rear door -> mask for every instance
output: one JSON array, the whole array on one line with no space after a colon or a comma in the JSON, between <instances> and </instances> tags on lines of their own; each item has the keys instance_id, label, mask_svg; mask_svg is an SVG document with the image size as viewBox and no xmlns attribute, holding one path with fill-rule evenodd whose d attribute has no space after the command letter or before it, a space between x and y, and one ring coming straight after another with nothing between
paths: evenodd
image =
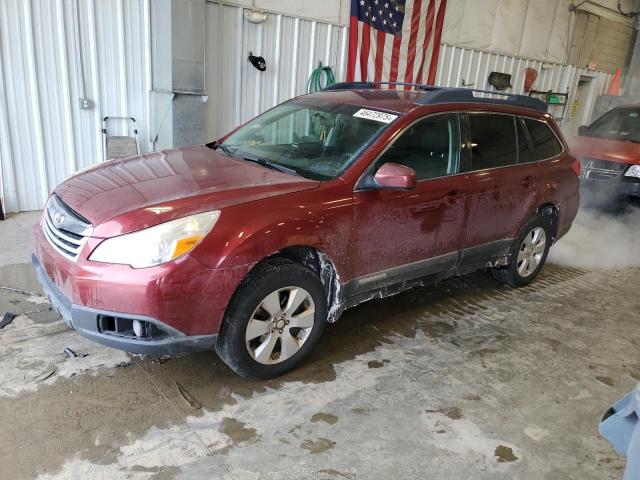
<instances>
[{"instance_id":1,"label":"rear door","mask_svg":"<svg viewBox=\"0 0 640 480\"><path fill-rule=\"evenodd\" d=\"M414 190L356 189L354 195L355 235L356 239L352 252L358 277L351 286L349 294L362 293L382 286L453 269L457 263L459 252L458 247L464 224L464 218L468 196L468 176L460 171L460 138L458 114L441 114L423 118L407 128L372 165L365 175L372 175L385 163L396 163L408 166L416 171L417 185Z\"/></svg>"},{"instance_id":2,"label":"rear door","mask_svg":"<svg viewBox=\"0 0 640 480\"><path fill-rule=\"evenodd\" d=\"M470 155L470 170L469 174L470 190L468 218L462 239L463 265L481 266L489 259L503 255L508 250L520 227L538 205L539 196L538 192L541 170L531 153L531 147L521 119L513 115L492 113L468 113L467 117L467 136Z\"/></svg>"},{"instance_id":3,"label":"rear door","mask_svg":"<svg viewBox=\"0 0 640 480\"><path fill-rule=\"evenodd\" d=\"M525 118L524 122L533 146L534 159L539 163L541 170L541 179L540 183L541 203L551 203L557 206L559 210L558 229L558 235L562 235L566 232L577 213L579 206L579 181L572 165L575 159L565 151L562 144L552 128L547 122L529 118Z\"/></svg>"}]
</instances>

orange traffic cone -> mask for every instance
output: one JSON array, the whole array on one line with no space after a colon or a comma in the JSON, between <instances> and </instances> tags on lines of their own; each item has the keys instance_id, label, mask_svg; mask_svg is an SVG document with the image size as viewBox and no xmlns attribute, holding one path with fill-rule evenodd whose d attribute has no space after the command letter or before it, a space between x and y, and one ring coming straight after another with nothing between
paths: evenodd
<instances>
[{"instance_id":1,"label":"orange traffic cone","mask_svg":"<svg viewBox=\"0 0 640 480\"><path fill-rule=\"evenodd\" d=\"M607 95L612 96L620 96L622 92L621 87L621 71L619 67L615 72L607 91Z\"/></svg>"}]
</instances>

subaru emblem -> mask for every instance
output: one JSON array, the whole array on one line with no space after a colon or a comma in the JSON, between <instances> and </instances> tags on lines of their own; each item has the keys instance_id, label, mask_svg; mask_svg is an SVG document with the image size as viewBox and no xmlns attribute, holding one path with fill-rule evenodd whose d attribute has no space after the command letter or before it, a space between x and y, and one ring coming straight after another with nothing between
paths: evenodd
<instances>
[{"instance_id":1,"label":"subaru emblem","mask_svg":"<svg viewBox=\"0 0 640 480\"><path fill-rule=\"evenodd\" d=\"M64 215L59 212L56 212L53 216L53 221L54 225L56 228L60 228L63 223L65 219Z\"/></svg>"}]
</instances>

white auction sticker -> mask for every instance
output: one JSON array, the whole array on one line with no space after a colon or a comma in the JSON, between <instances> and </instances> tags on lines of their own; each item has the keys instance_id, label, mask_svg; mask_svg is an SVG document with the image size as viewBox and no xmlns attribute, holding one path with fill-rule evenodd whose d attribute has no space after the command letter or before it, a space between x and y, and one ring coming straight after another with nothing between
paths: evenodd
<instances>
[{"instance_id":1,"label":"white auction sticker","mask_svg":"<svg viewBox=\"0 0 640 480\"><path fill-rule=\"evenodd\" d=\"M365 109L361 109L352 115L355 117L362 118L389 124L399 116L383 112Z\"/></svg>"}]
</instances>

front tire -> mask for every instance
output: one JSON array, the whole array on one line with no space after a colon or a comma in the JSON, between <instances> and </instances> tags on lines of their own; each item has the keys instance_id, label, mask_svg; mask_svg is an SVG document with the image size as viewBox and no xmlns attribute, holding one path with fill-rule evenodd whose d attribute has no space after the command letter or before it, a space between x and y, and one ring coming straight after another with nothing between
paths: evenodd
<instances>
[{"instance_id":1,"label":"front tire","mask_svg":"<svg viewBox=\"0 0 640 480\"><path fill-rule=\"evenodd\" d=\"M244 377L271 378L281 375L299 366L317 345L327 319L326 293L322 284L316 274L305 266L287 259L278 258L267 261L246 277L234 295L227 309L216 347L219 356L233 371Z\"/></svg>"},{"instance_id":2,"label":"front tire","mask_svg":"<svg viewBox=\"0 0 640 480\"><path fill-rule=\"evenodd\" d=\"M551 245L552 237L551 223L548 217L536 213L524 226L511 248L509 264L504 267L491 269L493 276L499 281L512 287L520 287L531 283L539 273L545 262Z\"/></svg>"}]
</instances>

